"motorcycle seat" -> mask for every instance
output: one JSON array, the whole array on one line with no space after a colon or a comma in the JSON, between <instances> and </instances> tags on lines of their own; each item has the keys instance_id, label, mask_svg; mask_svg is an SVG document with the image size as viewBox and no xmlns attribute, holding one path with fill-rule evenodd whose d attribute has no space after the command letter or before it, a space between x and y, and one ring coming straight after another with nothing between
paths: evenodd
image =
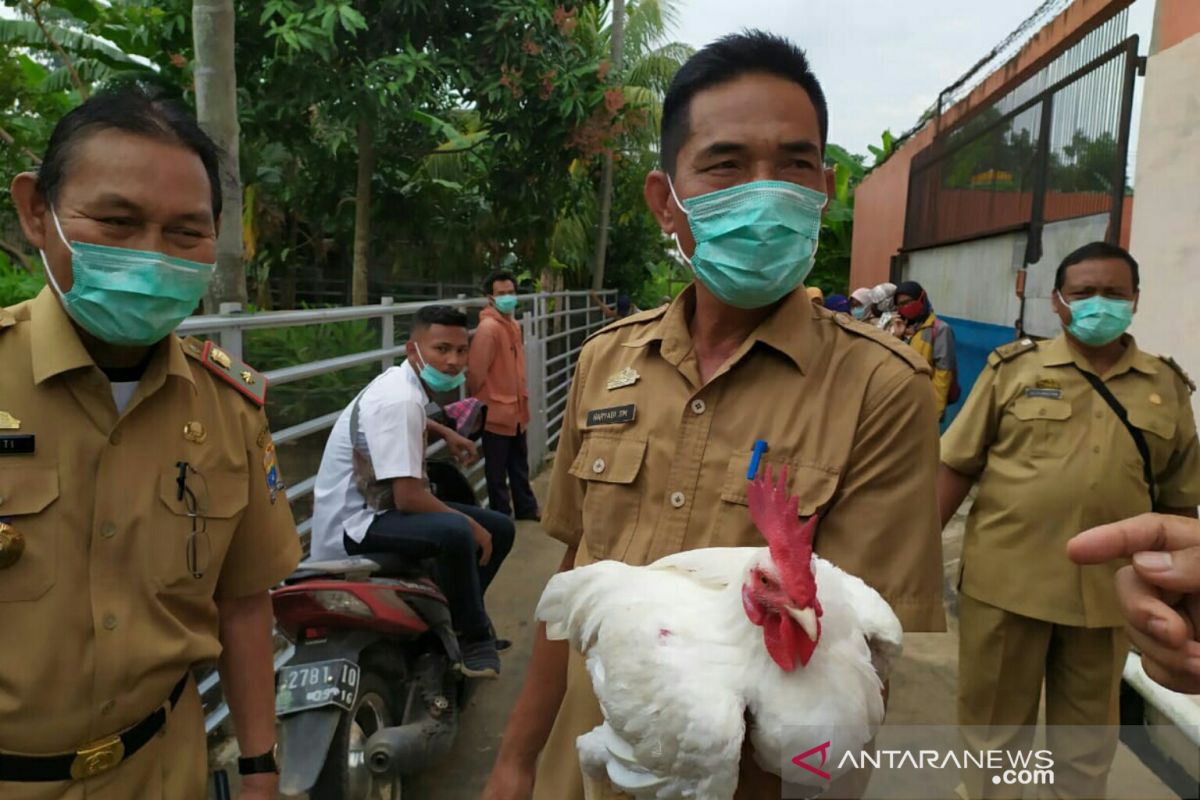
<instances>
[{"instance_id":1,"label":"motorcycle seat","mask_svg":"<svg viewBox=\"0 0 1200 800\"><path fill-rule=\"evenodd\" d=\"M298 567L284 582L289 584L311 579L332 577L350 580L364 580L373 575L381 577L406 578L419 578L430 577L432 565L423 559L418 559L392 552L379 552L352 556L342 559L334 559L302 562Z\"/></svg>"}]
</instances>

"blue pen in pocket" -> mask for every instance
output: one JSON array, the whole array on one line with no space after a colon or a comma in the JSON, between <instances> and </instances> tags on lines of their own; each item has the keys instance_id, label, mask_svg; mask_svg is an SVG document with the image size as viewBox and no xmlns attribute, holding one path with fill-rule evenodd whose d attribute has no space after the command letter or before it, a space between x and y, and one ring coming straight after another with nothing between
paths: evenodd
<instances>
[{"instance_id":1,"label":"blue pen in pocket","mask_svg":"<svg viewBox=\"0 0 1200 800\"><path fill-rule=\"evenodd\" d=\"M759 439L755 443L748 471L746 477L747 481L753 481L757 475L762 455L768 450L768 445L766 441Z\"/></svg>"}]
</instances>

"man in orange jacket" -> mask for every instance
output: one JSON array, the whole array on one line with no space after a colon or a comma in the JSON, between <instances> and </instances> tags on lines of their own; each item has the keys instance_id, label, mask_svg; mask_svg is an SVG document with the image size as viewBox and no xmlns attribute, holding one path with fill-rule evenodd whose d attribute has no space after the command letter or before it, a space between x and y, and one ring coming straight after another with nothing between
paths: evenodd
<instances>
[{"instance_id":1,"label":"man in orange jacket","mask_svg":"<svg viewBox=\"0 0 1200 800\"><path fill-rule=\"evenodd\" d=\"M525 360L521 330L513 317L518 301L514 276L509 272L497 271L488 276L483 285L490 304L481 312L480 323L471 342L468 363L468 385L470 392L489 407L483 439L487 484L491 509L504 514L512 513L514 505L517 520L540 520L537 500L530 485L526 431L530 420Z\"/></svg>"}]
</instances>

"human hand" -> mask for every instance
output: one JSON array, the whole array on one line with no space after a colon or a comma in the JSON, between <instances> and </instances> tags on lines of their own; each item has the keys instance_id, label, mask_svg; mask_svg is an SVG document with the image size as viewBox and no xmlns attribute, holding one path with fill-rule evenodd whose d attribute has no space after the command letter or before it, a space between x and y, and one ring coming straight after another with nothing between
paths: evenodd
<instances>
[{"instance_id":1,"label":"human hand","mask_svg":"<svg viewBox=\"0 0 1200 800\"><path fill-rule=\"evenodd\" d=\"M492 539L491 535L484 527L474 520L470 520L474 537L477 544L481 550L480 565L484 566L489 563L492 553Z\"/></svg>"},{"instance_id":2,"label":"human hand","mask_svg":"<svg viewBox=\"0 0 1200 800\"><path fill-rule=\"evenodd\" d=\"M477 444L455 432L448 432L445 438L451 456L463 466L469 466L475 463L479 458Z\"/></svg>"},{"instance_id":3,"label":"human hand","mask_svg":"<svg viewBox=\"0 0 1200 800\"><path fill-rule=\"evenodd\" d=\"M1116 572L1115 586L1131 642L1141 653L1143 668L1149 677L1169 689L1190 694L1200 694L1200 642L1196 639L1200 624L1200 520L1171 515L1146 514L1079 533L1067 543L1067 555L1078 564L1095 564L1130 556L1134 563Z\"/></svg>"},{"instance_id":4,"label":"human hand","mask_svg":"<svg viewBox=\"0 0 1200 800\"><path fill-rule=\"evenodd\" d=\"M481 800L531 800L536 771L533 763L522 763L517 760L500 756L494 765L484 789Z\"/></svg>"},{"instance_id":5,"label":"human hand","mask_svg":"<svg viewBox=\"0 0 1200 800\"><path fill-rule=\"evenodd\" d=\"M241 785L238 794L238 800L276 800L278 793L279 775L275 773L258 773L241 777Z\"/></svg>"}]
</instances>

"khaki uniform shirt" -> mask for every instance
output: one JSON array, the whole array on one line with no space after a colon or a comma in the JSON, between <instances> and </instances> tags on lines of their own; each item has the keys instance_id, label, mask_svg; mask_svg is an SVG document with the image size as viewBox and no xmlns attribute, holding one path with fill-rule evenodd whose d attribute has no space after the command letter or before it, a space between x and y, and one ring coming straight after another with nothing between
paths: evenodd
<instances>
[{"instance_id":1,"label":"khaki uniform shirt","mask_svg":"<svg viewBox=\"0 0 1200 800\"><path fill-rule=\"evenodd\" d=\"M978 496L968 518L961 569L960 590L974 598L1021 615L1066 625L1094 627L1123 625L1111 576L1123 562L1078 567L1066 557L1065 543L1078 532L1152 510L1141 457L1127 428L1077 369L1095 372L1062 335L1050 341L1013 343L993 353L964 406L942 441L942 462L958 472L978 479ZM1128 412L1130 422L1142 431L1149 447L1160 507L1187 508L1200 504L1200 458L1188 384L1171 362L1141 352L1131 337L1126 352L1103 381Z\"/></svg>"},{"instance_id":2,"label":"khaki uniform shirt","mask_svg":"<svg viewBox=\"0 0 1200 800\"><path fill-rule=\"evenodd\" d=\"M927 367L909 347L875 328L813 306L802 289L795 292L749 338L707 384L702 384L688 326L695 294L690 289L670 305L611 324L584 346L569 395L542 525L554 537L579 548L577 565L608 558L639 565L690 548L766 545L747 513L746 477L756 439L769 443L759 469L788 467L790 491L798 496L800 515L821 514L815 545L819 554L875 587L892 605L907 631L944 631L941 543L933 484L937 460L937 424ZM601 720L581 658L571 655L567 693L543 756L535 796L560 800L583 797L574 739Z\"/></svg>"},{"instance_id":3,"label":"khaki uniform shirt","mask_svg":"<svg viewBox=\"0 0 1200 800\"><path fill-rule=\"evenodd\" d=\"M301 557L297 532L284 492L270 490L266 468L274 465L274 453L263 409L222 381L200 362L200 342L169 337L158 345L125 412L118 416L107 377L93 362L55 296L47 288L34 300L0 312L0 409L1 435L34 434L34 453L0 455L0 518L24 535L25 554L0 575L0 752L35 754L68 752L134 725L161 705L190 666L219 656L217 599L242 597L266 590L292 571ZM208 555L206 573L198 580L189 571L186 542L193 528L184 503L177 499L178 461L188 461L203 478L188 477L208 526L197 546ZM142 791L120 772L147 760L139 754L96 782L125 788L103 797L159 797L144 784ZM186 742L203 757L204 737L198 712ZM0 796L26 797L37 784L0 784ZM66 786L44 783L42 797L68 796ZM188 688L181 706L197 709L194 686ZM203 794L193 786L176 798Z\"/></svg>"}]
</instances>

